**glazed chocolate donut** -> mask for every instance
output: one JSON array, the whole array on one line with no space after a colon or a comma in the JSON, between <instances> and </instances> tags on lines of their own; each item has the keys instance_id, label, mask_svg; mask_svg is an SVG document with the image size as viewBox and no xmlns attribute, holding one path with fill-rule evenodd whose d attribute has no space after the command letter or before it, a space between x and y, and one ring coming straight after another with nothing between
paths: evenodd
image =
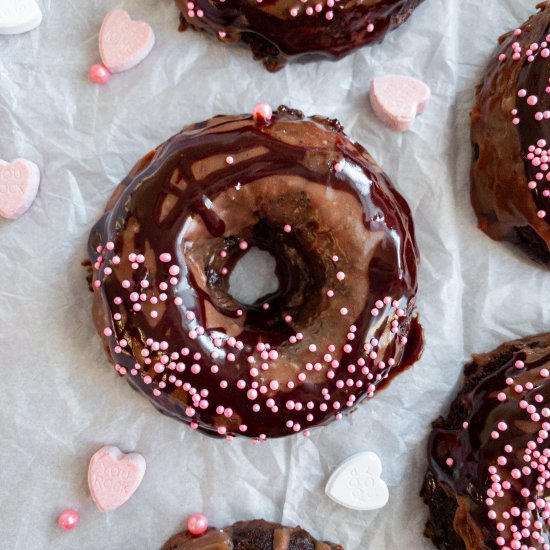
<instances>
[{"instance_id":1,"label":"glazed chocolate donut","mask_svg":"<svg viewBox=\"0 0 550 550\"><path fill-rule=\"evenodd\" d=\"M550 266L550 173L549 168L550 146L550 1L539 4L540 12L528 20L521 28L502 37L498 49L488 67L483 81L477 92L477 102L472 113L472 128L471 133L474 150L471 185L472 204L477 214L480 228L494 239L510 241L518 245L534 260Z\"/></svg>"},{"instance_id":2,"label":"glazed chocolate donut","mask_svg":"<svg viewBox=\"0 0 550 550\"><path fill-rule=\"evenodd\" d=\"M259 439L288 435L339 418L420 357L423 334L414 314L417 264L417 252L410 209L367 152L347 138L337 121L303 115L283 107L271 116L269 107L264 105L265 120L258 109L255 116L220 116L188 127L142 159L116 190L103 217L93 228L89 241L89 255L93 265L94 317L107 351L117 370L164 412L210 434L233 437L236 433ZM232 271L252 248L272 255L279 287L253 303L242 303L229 291Z\"/></svg>"},{"instance_id":3,"label":"glazed chocolate donut","mask_svg":"<svg viewBox=\"0 0 550 550\"><path fill-rule=\"evenodd\" d=\"M165 543L162 550L345 550L342 546L331 543L317 541L307 532L299 527L292 528L261 520L251 520L237 523L224 529L209 529L205 534L198 537L194 536L187 531L177 534Z\"/></svg>"},{"instance_id":4,"label":"glazed chocolate donut","mask_svg":"<svg viewBox=\"0 0 550 550\"><path fill-rule=\"evenodd\" d=\"M203 30L215 35L221 42L230 43L241 41L250 47L255 58L262 61L269 71L277 71L289 60L305 60L316 57L338 59L364 45L381 42L387 33L406 21L414 9L424 0L368 0L364 1L326 0L174 0L181 12L181 31L188 25L197 30Z\"/></svg>"},{"instance_id":5,"label":"glazed chocolate donut","mask_svg":"<svg viewBox=\"0 0 550 550\"><path fill-rule=\"evenodd\" d=\"M490 353L473 356L473 361L465 367L464 385L452 404L449 415L436 421L428 445L428 469L422 493L431 513L425 531L437 547L446 550L483 550L487 549L546 550L550 549L550 448L548 436L550 427L550 333L505 343Z\"/></svg>"}]
</instances>

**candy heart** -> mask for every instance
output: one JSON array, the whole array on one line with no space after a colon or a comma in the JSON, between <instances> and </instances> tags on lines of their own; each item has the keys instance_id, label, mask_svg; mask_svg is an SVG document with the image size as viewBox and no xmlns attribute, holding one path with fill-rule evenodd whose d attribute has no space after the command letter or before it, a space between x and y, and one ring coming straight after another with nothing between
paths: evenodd
<instances>
[{"instance_id":1,"label":"candy heart","mask_svg":"<svg viewBox=\"0 0 550 550\"><path fill-rule=\"evenodd\" d=\"M110 12L106 15L102 24L99 35L99 48L102 61L110 72L115 73L125 71L135 66L145 59L152 49L155 42L155 35L149 24L141 21L132 21L126 10L118 9Z\"/></svg>"},{"instance_id":2,"label":"candy heart","mask_svg":"<svg viewBox=\"0 0 550 550\"><path fill-rule=\"evenodd\" d=\"M342 506L356 510L374 510L385 506L389 497L387 485L381 478L382 466L379 458L374 452L364 452L353 456L342 463L330 477L325 490L327 496Z\"/></svg>"},{"instance_id":3,"label":"candy heart","mask_svg":"<svg viewBox=\"0 0 550 550\"><path fill-rule=\"evenodd\" d=\"M126 502L134 493L141 483L146 469L146 465L144 457L138 453L124 453L114 446L105 446L97 451L91 458L88 471L88 483L91 496L98 509L104 512L116 509Z\"/></svg>"},{"instance_id":4,"label":"candy heart","mask_svg":"<svg viewBox=\"0 0 550 550\"><path fill-rule=\"evenodd\" d=\"M37 27L42 22L42 13L38 5L35 0L0 0L0 34L10 35L23 33L31 30Z\"/></svg>"},{"instance_id":5,"label":"candy heart","mask_svg":"<svg viewBox=\"0 0 550 550\"><path fill-rule=\"evenodd\" d=\"M17 159L10 163L0 160L0 217L15 220L24 214L29 208L36 197L38 191L40 180L40 172L38 167L33 162L22 159Z\"/></svg>"},{"instance_id":6,"label":"candy heart","mask_svg":"<svg viewBox=\"0 0 550 550\"><path fill-rule=\"evenodd\" d=\"M414 78L403 76L385 76L373 79L370 89L370 100L375 113L385 125L396 131L403 132L409 129L417 116L423 112L431 94L430 88L424 83Z\"/></svg>"}]
</instances>

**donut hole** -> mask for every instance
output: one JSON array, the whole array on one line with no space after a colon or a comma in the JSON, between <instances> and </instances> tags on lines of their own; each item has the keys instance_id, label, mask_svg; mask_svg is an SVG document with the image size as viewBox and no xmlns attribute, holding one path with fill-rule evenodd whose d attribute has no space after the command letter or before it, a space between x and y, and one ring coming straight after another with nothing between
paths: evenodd
<instances>
[{"instance_id":1,"label":"donut hole","mask_svg":"<svg viewBox=\"0 0 550 550\"><path fill-rule=\"evenodd\" d=\"M320 300L320 293L326 282L327 258L320 257L312 242L315 227L288 235L276 224L264 218L254 225L243 229L238 235L226 237L221 245L228 254L222 262L218 261L219 251L213 254L212 272L219 273L221 264L228 269L226 276L207 278L212 304L229 314L241 309L245 329L252 332L263 334L272 342L285 340L294 333L293 327L306 324L325 307ZM239 245L245 241L248 246L244 252ZM292 322L287 321L290 315Z\"/></svg>"},{"instance_id":2,"label":"donut hole","mask_svg":"<svg viewBox=\"0 0 550 550\"><path fill-rule=\"evenodd\" d=\"M245 306L252 306L258 303L265 303L269 296L276 293L280 287L276 272L277 262L273 255L268 252L257 247L253 247L243 256L238 260L233 269L229 278L228 294L234 299Z\"/></svg>"}]
</instances>

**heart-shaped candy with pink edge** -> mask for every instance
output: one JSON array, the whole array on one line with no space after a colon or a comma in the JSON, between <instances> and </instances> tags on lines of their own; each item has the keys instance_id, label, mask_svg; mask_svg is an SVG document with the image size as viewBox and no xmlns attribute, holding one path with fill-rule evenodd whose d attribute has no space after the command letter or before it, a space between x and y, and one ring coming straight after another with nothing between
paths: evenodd
<instances>
[{"instance_id":1,"label":"heart-shaped candy with pink edge","mask_svg":"<svg viewBox=\"0 0 550 550\"><path fill-rule=\"evenodd\" d=\"M378 509L386 505L389 495L386 483L381 479L382 465L378 456L372 452L364 452L355 455L343 462L330 477L325 489L327 496L339 504L350 509L365 511Z\"/></svg>"},{"instance_id":2,"label":"heart-shaped candy with pink edge","mask_svg":"<svg viewBox=\"0 0 550 550\"><path fill-rule=\"evenodd\" d=\"M118 73L131 69L145 59L151 51L155 43L155 35L150 25L142 21L133 21L125 10L117 9L110 12L105 16L99 34L99 49L102 62L111 73Z\"/></svg>"},{"instance_id":3,"label":"heart-shaped candy with pink edge","mask_svg":"<svg viewBox=\"0 0 550 550\"><path fill-rule=\"evenodd\" d=\"M389 128L399 132L404 132L409 130L417 115L423 112L431 94L430 88L420 80L405 76L390 75L377 78L371 82L370 91L370 99L373 109L380 120Z\"/></svg>"},{"instance_id":4,"label":"heart-shaped candy with pink edge","mask_svg":"<svg viewBox=\"0 0 550 550\"><path fill-rule=\"evenodd\" d=\"M105 446L97 451L91 458L88 471L88 483L91 496L98 509L103 512L114 510L124 504L135 492L143 480L146 468L146 463L144 457L138 453L125 454L115 446Z\"/></svg>"},{"instance_id":5,"label":"heart-shaped candy with pink edge","mask_svg":"<svg viewBox=\"0 0 550 550\"><path fill-rule=\"evenodd\" d=\"M40 171L37 165L30 161L19 158L10 163L0 160L0 217L12 220L18 219L29 209L36 197L38 191L40 180Z\"/></svg>"}]
</instances>

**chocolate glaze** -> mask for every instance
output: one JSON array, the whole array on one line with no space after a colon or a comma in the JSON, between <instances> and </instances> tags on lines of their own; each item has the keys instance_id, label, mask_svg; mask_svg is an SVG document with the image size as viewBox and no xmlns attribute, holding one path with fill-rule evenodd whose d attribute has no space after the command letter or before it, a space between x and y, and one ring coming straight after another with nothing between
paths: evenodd
<instances>
[{"instance_id":1,"label":"chocolate glaze","mask_svg":"<svg viewBox=\"0 0 550 550\"><path fill-rule=\"evenodd\" d=\"M174 536L163 546L163 550L344 550L342 546L331 543L317 541L308 533L299 527L291 528L261 520L252 520L238 523L223 529L209 529L204 535L196 537L185 531Z\"/></svg>"},{"instance_id":2,"label":"chocolate glaze","mask_svg":"<svg viewBox=\"0 0 550 550\"><path fill-rule=\"evenodd\" d=\"M188 127L142 159L115 191L104 215L94 227L89 238L89 256L93 265L94 317L110 359L133 387L145 394L159 410L211 435L244 435L257 438L285 436L330 421L347 412L420 357L423 342L422 331L414 313L418 257L410 209L368 153L346 137L337 121L307 117L281 106L269 123L255 122L251 116L220 116ZM276 260L280 289L255 304L240 304L227 291L231 269L244 252L239 245L242 241L270 252ZM262 358L257 343L268 343L279 357ZM144 293L140 312L133 311L132 292ZM132 253L145 255L132 269L128 256ZM171 284L169 270L174 264L181 272ZM205 401L193 404L191 394L196 391ZM172 255L169 264L159 260L163 252ZM343 282L336 279L339 271L346 273ZM292 232L284 232L284 224L292 224ZM304 339L288 342L301 333ZM144 278L148 288L138 287ZM336 345L327 358L330 343Z\"/></svg>"},{"instance_id":3,"label":"chocolate glaze","mask_svg":"<svg viewBox=\"0 0 550 550\"><path fill-rule=\"evenodd\" d=\"M474 147L474 160L472 168L472 202L477 214L480 228L494 239L510 241L520 245L535 260L550 266L550 197L544 197L543 192L550 189L550 181L542 180L533 191L528 185L530 181L535 181L537 172L549 173L540 167L535 167L527 157L530 145L536 147L539 140L544 139L547 143L546 150L550 145L550 119L535 120L534 116L537 111L550 111L550 95L545 90L549 84L550 72L550 58L541 56L542 46L534 54L534 60L529 62L525 53L533 42L542 44L550 33L550 1L539 4L540 12L528 20L521 28L522 34L516 37L512 31L500 38L500 44L487 69L482 83L477 92L477 102L472 112L472 140ZM520 90L527 90L527 96L536 95L539 101L536 106L529 105L526 98L517 97ZM516 41L522 46L521 60L514 60L512 46ZM548 212L543 220L537 216L538 211ZM507 56L503 62L498 58L501 54ZM519 124L512 123L517 116Z\"/></svg>"},{"instance_id":4,"label":"chocolate glaze","mask_svg":"<svg viewBox=\"0 0 550 550\"><path fill-rule=\"evenodd\" d=\"M241 41L249 45L256 59L262 60L269 71L279 70L289 60L304 60L317 57L337 59L364 45L382 41L386 34L406 21L422 0L336 0L332 8L326 6L326 1L274 0L193 0L191 10L188 0L174 0L181 12L182 30L188 25L197 30L202 30L216 35L220 41L230 43ZM316 6L322 9L320 13L314 11L310 16L305 11ZM299 11L294 17L290 13L293 8ZM327 13L332 13L332 19L327 20ZM203 15L198 18L199 10Z\"/></svg>"},{"instance_id":5,"label":"chocolate glaze","mask_svg":"<svg viewBox=\"0 0 550 550\"><path fill-rule=\"evenodd\" d=\"M510 474L516 468L520 470L530 463L524 462L525 450L529 442L537 439L550 412L546 407L550 402L550 378L544 370L550 368L550 333L505 343L491 353L474 356L472 363L466 365L464 385L452 404L448 417L438 419L430 436L428 447L428 469L423 490L423 496L431 511L426 533L438 547L448 550L478 550L503 548L496 539L502 536L508 548L511 537L510 525L515 524L522 530L521 519L530 519L532 532L535 520L542 521L542 539L524 537L521 543L538 550L543 550L543 543L549 543L549 523L540 517L542 510L529 511L527 503L550 498L550 484L538 486L538 472L524 473L518 481ZM486 501L492 485L490 467L496 467L502 485L508 480L513 486L500 497L495 497L493 505ZM528 516L504 520L501 514L516 507ZM540 417L538 421L533 420L529 411L520 406L521 400L536 407ZM546 433L542 437L535 450L542 454L550 449ZM494 510L498 516L494 520L489 517L489 510ZM502 520L506 529L498 531L496 526ZM499 422L505 422L507 426L504 430L498 428ZM521 489L529 490L530 496L522 496ZM504 455L506 464L499 464L498 459ZM491 434L496 431L499 435L496 440ZM530 390L525 386L530 383L534 386ZM517 384L522 386L521 391L516 391Z\"/></svg>"}]
</instances>

